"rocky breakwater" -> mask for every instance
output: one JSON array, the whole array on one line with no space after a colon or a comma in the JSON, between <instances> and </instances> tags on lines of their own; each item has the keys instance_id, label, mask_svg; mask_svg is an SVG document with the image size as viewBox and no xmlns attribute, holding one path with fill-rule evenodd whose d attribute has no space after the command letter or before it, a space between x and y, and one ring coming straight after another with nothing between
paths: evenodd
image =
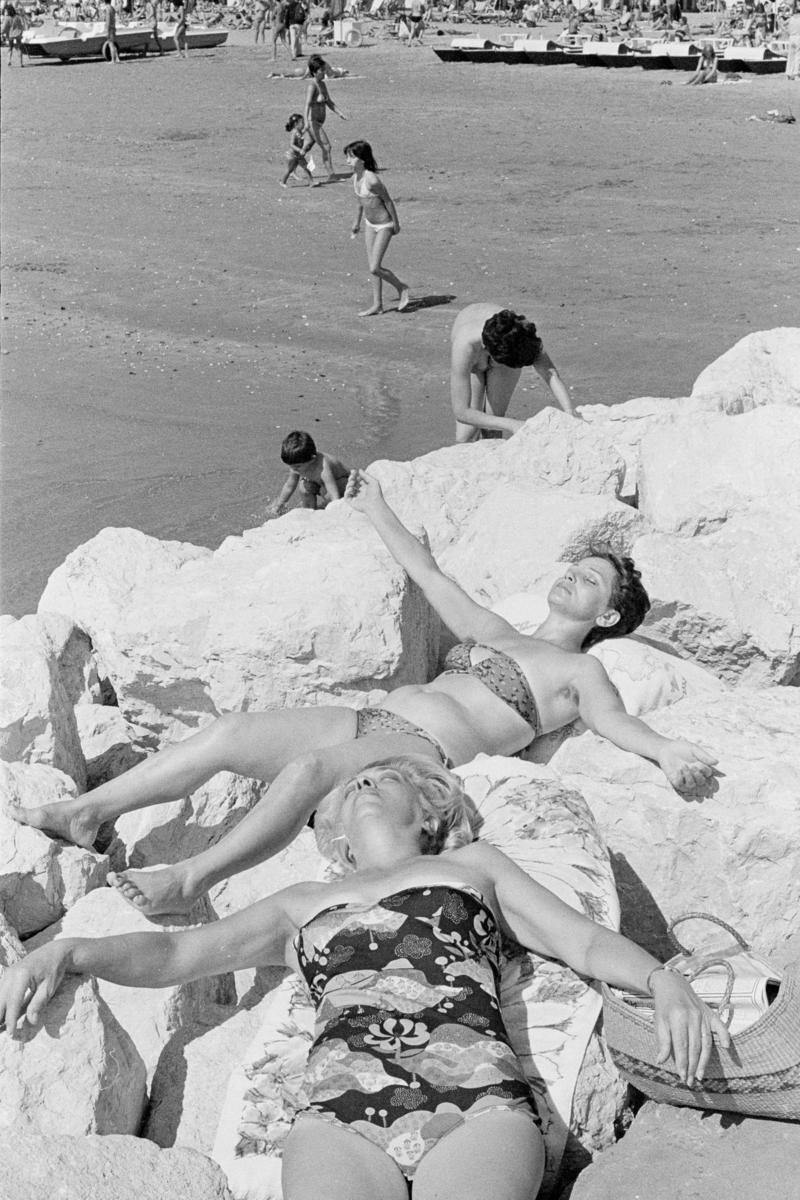
<instances>
[{"instance_id":1,"label":"rocky breakwater","mask_svg":"<svg viewBox=\"0 0 800 1200\"><path fill-rule=\"evenodd\" d=\"M438 450L410 463L374 463L388 500L417 535L426 537L445 569L483 603L502 605L521 592L506 614L524 628L561 565L603 539L637 558L654 603L640 636L597 649L629 706L666 734L689 736L719 755L718 773L704 798L688 801L673 791L656 768L577 727L531 748L547 786L587 799L612 854L626 932L662 954L667 920L698 907L715 912L780 961L796 956L800 890L800 561L800 331L754 333L702 374L690 398L637 400L608 410L585 409L582 423L547 409L511 439ZM368 705L399 685L432 677L448 634L359 514L338 502L319 514L297 511L211 550L155 540L133 529L107 529L69 556L48 582L37 615L0 624L0 776L5 803L28 805L63 799L120 773L147 754L230 710L309 703ZM171 1197L225 1197L226 1183L210 1160L226 1073L250 1041L281 973L247 973L150 993L72 979L37 1030L18 1043L0 1036L2 1174L14 1180L12 1200L38 1196L33 1160L110 1181L103 1196L128 1197L126 1177L170 1180ZM0 815L0 967L53 937L155 928L103 886L110 866L148 866L189 855L219 839L263 794L265 785L223 774L184 800L125 817L100 833L103 850L72 847ZM319 868L307 834L275 860L215 888L185 922L210 921ZM595 1047L580 1094L580 1132L590 1153L614 1139L609 1067Z\"/></svg>"}]
</instances>

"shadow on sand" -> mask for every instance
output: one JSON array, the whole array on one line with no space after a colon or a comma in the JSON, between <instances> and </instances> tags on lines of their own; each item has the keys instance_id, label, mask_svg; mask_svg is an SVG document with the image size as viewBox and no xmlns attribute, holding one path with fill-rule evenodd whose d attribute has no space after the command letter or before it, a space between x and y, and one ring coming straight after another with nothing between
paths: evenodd
<instances>
[{"instance_id":1,"label":"shadow on sand","mask_svg":"<svg viewBox=\"0 0 800 1200\"><path fill-rule=\"evenodd\" d=\"M421 309L449 304L457 298L454 294L432 294L427 296L411 299L407 305L402 311L403 316Z\"/></svg>"}]
</instances>

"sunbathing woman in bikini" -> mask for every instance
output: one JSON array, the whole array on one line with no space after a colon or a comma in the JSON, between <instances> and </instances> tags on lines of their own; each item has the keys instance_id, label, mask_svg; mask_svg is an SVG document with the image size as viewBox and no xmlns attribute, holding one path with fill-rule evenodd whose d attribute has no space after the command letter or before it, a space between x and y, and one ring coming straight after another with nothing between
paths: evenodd
<instances>
[{"instance_id":1,"label":"sunbathing woman in bikini","mask_svg":"<svg viewBox=\"0 0 800 1200\"><path fill-rule=\"evenodd\" d=\"M675 788L690 793L705 785L717 760L702 748L682 739L667 739L627 712L598 658L581 652L601 639L629 633L643 621L650 603L631 560L596 553L569 567L549 592L549 615L533 636L522 635L504 619L478 604L440 570L429 551L403 526L384 499L379 484L363 471L352 472L345 496L366 517L460 642L449 654L445 671L430 683L400 687L371 709L328 706L224 714L195 735L159 752L127 772L76 799L10 812L17 820L74 843L91 848L101 824L125 813L184 797L222 770L270 782L269 792L225 837L193 858L154 870L127 870L108 877L128 901L149 914L184 912L212 885L277 853L295 837L326 794L360 769L382 757L411 754L458 766L479 754L514 755L540 735L564 727L580 717L591 729L621 748L656 761Z\"/></svg>"},{"instance_id":2,"label":"sunbathing woman in bikini","mask_svg":"<svg viewBox=\"0 0 800 1200\"><path fill-rule=\"evenodd\" d=\"M728 1030L683 980L638 946L569 907L489 843L474 840L477 814L455 778L432 760L399 758L364 767L320 807L315 828L320 849L347 871L336 883L298 882L232 916L188 930L53 940L6 970L0 982L0 1020L15 1037L21 1016L35 1026L66 975L94 975L121 985L160 988L242 968L285 964L305 978L318 1013L302 1089L308 1097L283 1145L283 1191L294 1200L407 1200L412 1178L414 1200L533 1200L542 1178L545 1153L535 1099L504 1025L499 996L501 934L544 956L565 960L578 973L653 997L660 1056L690 1086L701 1079L715 1042L730 1046Z\"/></svg>"}]
</instances>

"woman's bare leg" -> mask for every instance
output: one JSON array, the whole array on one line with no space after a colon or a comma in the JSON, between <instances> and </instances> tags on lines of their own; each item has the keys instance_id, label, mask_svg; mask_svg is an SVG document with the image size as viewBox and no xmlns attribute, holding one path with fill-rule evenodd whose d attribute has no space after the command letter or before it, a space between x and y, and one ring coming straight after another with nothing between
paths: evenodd
<instances>
[{"instance_id":1,"label":"woman's bare leg","mask_svg":"<svg viewBox=\"0 0 800 1200\"><path fill-rule=\"evenodd\" d=\"M191 859L154 870L129 870L110 876L110 881L131 904L148 914L184 912L215 883L271 857L291 842L327 793L370 763L383 758L406 754L421 755L439 760L435 748L426 739L406 734L376 734L355 739L355 715L352 710L337 710L349 718L344 734L340 729L339 743L322 746L319 740L314 748L301 751L274 777L268 792L224 838ZM268 777L253 769L260 763L252 763L250 768L238 772L261 778Z\"/></svg>"},{"instance_id":2,"label":"woman's bare leg","mask_svg":"<svg viewBox=\"0 0 800 1200\"><path fill-rule=\"evenodd\" d=\"M484 1200L489 1195L495 1200L533 1200L540 1188L545 1162L544 1142L539 1131L525 1114L507 1110L500 1110L473 1117L450 1133L424 1157L415 1174L413 1192L414 1200Z\"/></svg>"},{"instance_id":3,"label":"woman's bare leg","mask_svg":"<svg viewBox=\"0 0 800 1200\"><path fill-rule=\"evenodd\" d=\"M362 1137L319 1118L305 1116L298 1120L285 1141L282 1168L282 1183L284 1200L347 1200L408 1200L408 1187L404 1177L395 1163L382 1149Z\"/></svg>"},{"instance_id":4,"label":"woman's bare leg","mask_svg":"<svg viewBox=\"0 0 800 1200\"><path fill-rule=\"evenodd\" d=\"M486 371L477 373L473 371L470 376L470 408L484 413L486 404ZM456 421L456 444L464 444L479 441L481 432L477 427L461 421Z\"/></svg>"},{"instance_id":5,"label":"woman's bare leg","mask_svg":"<svg viewBox=\"0 0 800 1200\"><path fill-rule=\"evenodd\" d=\"M353 710L335 707L321 707L261 713L230 714L212 722L204 730L159 752L122 775L77 798L37 807L14 809L12 815L19 822L86 848L92 848L100 825L123 814L187 796L219 771L226 770L270 782L290 761L309 750L337 744L354 736Z\"/></svg>"},{"instance_id":6,"label":"woman's bare leg","mask_svg":"<svg viewBox=\"0 0 800 1200\"><path fill-rule=\"evenodd\" d=\"M400 303L398 307L403 308L408 302L408 289L406 284L402 283L395 274L381 264L393 235L393 231L389 228L374 230L368 224L365 231L365 241L373 294L373 304L371 308L360 313L361 316L375 315L382 312L382 282L386 281L397 290Z\"/></svg>"}]
</instances>

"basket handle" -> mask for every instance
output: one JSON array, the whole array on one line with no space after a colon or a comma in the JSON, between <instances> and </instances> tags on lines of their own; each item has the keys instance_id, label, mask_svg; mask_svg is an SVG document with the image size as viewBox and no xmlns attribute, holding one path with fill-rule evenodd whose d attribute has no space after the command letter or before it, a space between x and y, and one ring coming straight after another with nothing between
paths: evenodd
<instances>
[{"instance_id":1,"label":"basket handle","mask_svg":"<svg viewBox=\"0 0 800 1200\"><path fill-rule=\"evenodd\" d=\"M685 976L689 984L711 966L722 966L725 970L727 978L724 992L720 1002L703 1001L708 1007L715 1011L726 1026L730 1026L733 1016L733 1007L730 1002L735 980L735 972L729 960L723 957L715 957L705 959Z\"/></svg>"},{"instance_id":2,"label":"basket handle","mask_svg":"<svg viewBox=\"0 0 800 1200\"><path fill-rule=\"evenodd\" d=\"M702 912L690 912L674 919L668 926L667 935L670 941L677 951L688 956L694 954L693 950L686 949L678 940L674 933L675 927L683 922L694 919L706 920L721 927L731 934L740 947L745 950L750 950L749 946L739 933L730 925L714 915Z\"/></svg>"}]
</instances>

